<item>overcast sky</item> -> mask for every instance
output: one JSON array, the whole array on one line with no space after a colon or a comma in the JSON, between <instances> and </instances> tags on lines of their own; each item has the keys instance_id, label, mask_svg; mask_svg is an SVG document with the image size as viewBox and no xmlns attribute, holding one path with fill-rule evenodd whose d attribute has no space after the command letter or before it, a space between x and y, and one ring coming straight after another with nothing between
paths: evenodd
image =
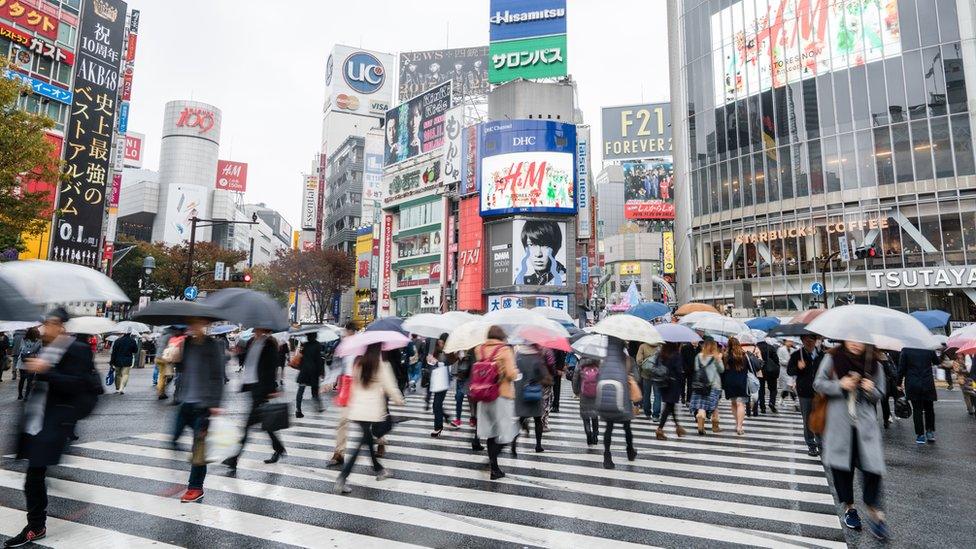
<instances>
[{"instance_id":1,"label":"overcast sky","mask_svg":"<svg viewBox=\"0 0 976 549\"><path fill-rule=\"evenodd\" d=\"M307 170L320 143L321 111L325 94L325 63L333 44L341 43L395 54L404 51L484 45L488 42L488 0L355 0L350 2L310 0L129 0L129 6L141 11L129 129L147 134L144 168L157 169L163 110L166 101L191 98L218 106L223 112L220 157L249 163L247 202L264 202L282 212L296 227L300 208L300 173ZM568 71L578 83L579 99L585 122L593 126L593 139L600 140L600 106L669 100L665 0L568 0ZM595 162L599 162L600 146L593 147Z\"/></svg>"}]
</instances>

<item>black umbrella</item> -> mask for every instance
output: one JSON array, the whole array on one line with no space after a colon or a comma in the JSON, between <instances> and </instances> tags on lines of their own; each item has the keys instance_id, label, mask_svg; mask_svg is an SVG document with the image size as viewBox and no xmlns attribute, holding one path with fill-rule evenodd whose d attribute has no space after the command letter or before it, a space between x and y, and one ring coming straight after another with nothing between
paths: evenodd
<instances>
[{"instance_id":1,"label":"black umbrella","mask_svg":"<svg viewBox=\"0 0 976 549\"><path fill-rule=\"evenodd\" d=\"M244 288L227 288L216 292L205 299L202 304L212 307L220 313L228 320L250 328L266 329L275 332L287 330L289 326L285 310L273 299L264 293Z\"/></svg>"},{"instance_id":2,"label":"black umbrella","mask_svg":"<svg viewBox=\"0 0 976 549\"><path fill-rule=\"evenodd\" d=\"M806 329L807 323L798 323L796 324L782 324L771 329L767 334L768 337L776 337L793 336L795 337L807 335L816 335L813 333Z\"/></svg>"},{"instance_id":3,"label":"black umbrella","mask_svg":"<svg viewBox=\"0 0 976 549\"><path fill-rule=\"evenodd\" d=\"M188 318L200 318L210 321L226 319L222 314L211 306L191 301L177 301L161 301L152 303L132 316L133 320L152 325L162 326L176 324L185 324Z\"/></svg>"},{"instance_id":4,"label":"black umbrella","mask_svg":"<svg viewBox=\"0 0 976 549\"><path fill-rule=\"evenodd\" d=\"M401 333L405 335L409 334L402 327L404 320L398 317L385 317L374 321L367 326L365 330L368 331L392 331Z\"/></svg>"},{"instance_id":5,"label":"black umbrella","mask_svg":"<svg viewBox=\"0 0 976 549\"><path fill-rule=\"evenodd\" d=\"M43 313L41 307L28 302L11 284L0 278L0 320L7 321L21 321L26 322L39 320Z\"/></svg>"}]
</instances>

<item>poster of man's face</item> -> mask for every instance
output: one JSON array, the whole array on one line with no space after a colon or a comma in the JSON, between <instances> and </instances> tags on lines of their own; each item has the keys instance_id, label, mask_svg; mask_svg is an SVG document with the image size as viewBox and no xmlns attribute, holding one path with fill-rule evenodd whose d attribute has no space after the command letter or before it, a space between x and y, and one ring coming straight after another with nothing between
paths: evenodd
<instances>
[{"instance_id":1,"label":"poster of man's face","mask_svg":"<svg viewBox=\"0 0 976 549\"><path fill-rule=\"evenodd\" d=\"M532 220L513 220L513 285L563 286L567 285L566 252L566 224L562 222L532 219Z\"/></svg>"}]
</instances>

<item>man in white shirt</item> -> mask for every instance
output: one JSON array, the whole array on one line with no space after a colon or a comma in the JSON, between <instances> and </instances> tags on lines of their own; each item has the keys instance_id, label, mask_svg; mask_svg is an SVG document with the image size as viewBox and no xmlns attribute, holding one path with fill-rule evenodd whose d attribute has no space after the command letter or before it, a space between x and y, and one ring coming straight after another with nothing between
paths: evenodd
<instances>
[{"instance_id":1,"label":"man in white shirt","mask_svg":"<svg viewBox=\"0 0 976 549\"><path fill-rule=\"evenodd\" d=\"M793 339L785 339L782 344L777 350L777 357L780 367L780 374L778 388L782 400L789 396L792 400L796 410L798 406L795 389L795 377L788 375L787 368L790 358L795 349L795 345Z\"/></svg>"}]
</instances>

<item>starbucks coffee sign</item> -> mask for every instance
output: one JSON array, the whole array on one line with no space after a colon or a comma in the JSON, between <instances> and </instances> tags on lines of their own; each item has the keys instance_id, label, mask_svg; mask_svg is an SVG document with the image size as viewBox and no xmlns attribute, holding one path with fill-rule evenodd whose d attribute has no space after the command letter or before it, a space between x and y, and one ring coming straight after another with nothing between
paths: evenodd
<instances>
[{"instance_id":1,"label":"starbucks coffee sign","mask_svg":"<svg viewBox=\"0 0 976 549\"><path fill-rule=\"evenodd\" d=\"M970 288L976 286L976 266L963 266L959 267L949 267L902 269L867 272L867 285L869 289L884 290L909 289L931 289Z\"/></svg>"}]
</instances>

